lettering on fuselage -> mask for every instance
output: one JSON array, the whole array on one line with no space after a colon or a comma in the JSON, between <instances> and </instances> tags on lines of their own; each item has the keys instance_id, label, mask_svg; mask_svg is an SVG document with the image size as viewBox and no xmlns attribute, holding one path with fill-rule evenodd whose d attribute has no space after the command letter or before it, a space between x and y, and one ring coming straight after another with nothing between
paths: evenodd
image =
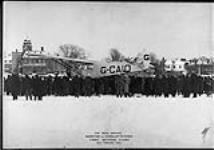
<instances>
[{"instance_id":1,"label":"lettering on fuselage","mask_svg":"<svg viewBox=\"0 0 214 150\"><path fill-rule=\"evenodd\" d=\"M113 74L117 73L126 72L126 73L131 71L131 65L130 64L126 64L124 65L110 65L109 67L103 66L100 68L100 73L103 74L108 73Z\"/></svg>"}]
</instances>

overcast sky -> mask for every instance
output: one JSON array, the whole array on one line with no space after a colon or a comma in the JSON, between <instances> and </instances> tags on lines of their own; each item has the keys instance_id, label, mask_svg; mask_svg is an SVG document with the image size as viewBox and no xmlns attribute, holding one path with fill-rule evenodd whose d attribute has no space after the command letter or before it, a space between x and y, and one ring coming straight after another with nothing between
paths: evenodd
<instances>
[{"instance_id":1,"label":"overcast sky","mask_svg":"<svg viewBox=\"0 0 214 150\"><path fill-rule=\"evenodd\" d=\"M148 52L153 51L159 58L164 57L168 58L185 57L190 58L204 55L207 56L211 55L212 50L211 43L211 39L212 32L211 27L212 13L210 4L202 3L126 3L84 2L43 2L4 2L4 33L3 42L4 54L13 51L17 49L21 50L24 39L28 36L31 40L33 44L33 49L40 49L41 46L44 46L46 51L53 52L62 44L69 43L81 46L89 53L91 59L100 59L107 56L110 48L118 48L125 56L134 56L139 52L146 48Z\"/></svg>"}]
</instances>

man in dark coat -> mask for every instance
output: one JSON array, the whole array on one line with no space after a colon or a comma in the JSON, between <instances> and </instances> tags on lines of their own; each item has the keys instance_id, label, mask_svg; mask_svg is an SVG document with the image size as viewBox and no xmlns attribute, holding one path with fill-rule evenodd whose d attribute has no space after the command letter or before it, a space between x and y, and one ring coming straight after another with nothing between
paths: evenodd
<instances>
[{"instance_id":1,"label":"man in dark coat","mask_svg":"<svg viewBox=\"0 0 214 150\"><path fill-rule=\"evenodd\" d=\"M57 73L56 76L55 75L53 84L54 88L54 95L57 96L61 95L61 90L62 92L61 86L62 82L60 76L59 77Z\"/></svg>"},{"instance_id":2,"label":"man in dark coat","mask_svg":"<svg viewBox=\"0 0 214 150\"><path fill-rule=\"evenodd\" d=\"M150 94L150 83L151 85L150 81L151 83L150 77L146 77L145 80L144 89L145 87L145 95L148 97Z\"/></svg>"},{"instance_id":3,"label":"man in dark coat","mask_svg":"<svg viewBox=\"0 0 214 150\"><path fill-rule=\"evenodd\" d=\"M50 74L46 79L45 77L46 82L45 80L46 84L45 85L47 89L46 92L48 93L46 93L48 96L53 94L52 90L53 88L52 76L51 78Z\"/></svg>"},{"instance_id":4,"label":"man in dark coat","mask_svg":"<svg viewBox=\"0 0 214 150\"><path fill-rule=\"evenodd\" d=\"M123 83L123 87L124 95L125 97L130 96L129 90L130 80L129 76L127 74L123 74L122 77Z\"/></svg>"},{"instance_id":5,"label":"man in dark coat","mask_svg":"<svg viewBox=\"0 0 214 150\"><path fill-rule=\"evenodd\" d=\"M100 78L96 78L96 83L95 84L97 95L98 95L104 94L104 81L103 77L98 77Z\"/></svg>"},{"instance_id":6,"label":"man in dark coat","mask_svg":"<svg viewBox=\"0 0 214 150\"><path fill-rule=\"evenodd\" d=\"M23 81L23 85L24 93L27 101L29 96L30 100L32 100L32 91L33 93L32 79L27 75L25 75L25 77Z\"/></svg>"},{"instance_id":7,"label":"man in dark coat","mask_svg":"<svg viewBox=\"0 0 214 150\"><path fill-rule=\"evenodd\" d=\"M163 87L161 80L162 82L162 75L157 75L155 78L155 82L156 82L155 86L156 84L155 89L156 96L161 96L162 94L162 85Z\"/></svg>"},{"instance_id":8,"label":"man in dark coat","mask_svg":"<svg viewBox=\"0 0 214 150\"><path fill-rule=\"evenodd\" d=\"M184 80L185 76L183 74L177 77L177 91L178 95L183 95L183 88Z\"/></svg>"},{"instance_id":9,"label":"man in dark coat","mask_svg":"<svg viewBox=\"0 0 214 150\"><path fill-rule=\"evenodd\" d=\"M11 91L13 98L13 100L17 100L18 99L18 95L20 92L20 80L18 74L12 74L11 81Z\"/></svg>"},{"instance_id":10,"label":"man in dark coat","mask_svg":"<svg viewBox=\"0 0 214 150\"><path fill-rule=\"evenodd\" d=\"M205 77L204 80L204 90L207 96L210 96L212 92L212 81L211 77Z\"/></svg>"},{"instance_id":11,"label":"man in dark coat","mask_svg":"<svg viewBox=\"0 0 214 150\"><path fill-rule=\"evenodd\" d=\"M47 95L46 94L46 91L44 87L45 87L45 82L44 77L39 77L39 88L38 95L39 93L38 98L38 100L42 100L43 96Z\"/></svg>"},{"instance_id":12,"label":"man in dark coat","mask_svg":"<svg viewBox=\"0 0 214 150\"><path fill-rule=\"evenodd\" d=\"M199 81L198 86L199 86L198 89L198 93L200 97L203 93L203 77L199 76L198 77L198 83Z\"/></svg>"},{"instance_id":13,"label":"man in dark coat","mask_svg":"<svg viewBox=\"0 0 214 150\"><path fill-rule=\"evenodd\" d=\"M166 75L163 75L163 89L164 97L169 97L169 79L168 75L164 74Z\"/></svg>"},{"instance_id":14,"label":"man in dark coat","mask_svg":"<svg viewBox=\"0 0 214 150\"><path fill-rule=\"evenodd\" d=\"M43 90L42 83L42 82L39 76L37 75L35 75L33 79L33 90L34 100L39 99L37 100L42 100L42 97L43 93L42 93L44 89Z\"/></svg>"},{"instance_id":15,"label":"man in dark coat","mask_svg":"<svg viewBox=\"0 0 214 150\"><path fill-rule=\"evenodd\" d=\"M92 84L93 86L91 77L87 76L85 79L84 84L84 90L85 96L91 96L92 94L92 89L93 91L92 87L93 88Z\"/></svg>"},{"instance_id":16,"label":"man in dark coat","mask_svg":"<svg viewBox=\"0 0 214 150\"><path fill-rule=\"evenodd\" d=\"M190 77L191 79L190 78L191 82L190 80L191 91L193 94L193 96L194 98L198 96L197 95L199 90L199 80L196 74L194 73L192 73Z\"/></svg>"},{"instance_id":17,"label":"man in dark coat","mask_svg":"<svg viewBox=\"0 0 214 150\"><path fill-rule=\"evenodd\" d=\"M190 97L191 91L191 74L188 73L185 77L184 79L183 90L183 96L186 98Z\"/></svg>"},{"instance_id":18,"label":"man in dark coat","mask_svg":"<svg viewBox=\"0 0 214 150\"><path fill-rule=\"evenodd\" d=\"M63 81L63 96L67 96L69 93L69 77L67 76L63 76L62 83Z\"/></svg>"},{"instance_id":19,"label":"man in dark coat","mask_svg":"<svg viewBox=\"0 0 214 150\"><path fill-rule=\"evenodd\" d=\"M169 82L169 93L174 97L175 97L177 90L177 81L175 75L171 75L168 80L169 80L168 84Z\"/></svg>"},{"instance_id":20,"label":"man in dark coat","mask_svg":"<svg viewBox=\"0 0 214 150\"><path fill-rule=\"evenodd\" d=\"M20 85L20 91L19 95L22 96L24 96L25 93L24 88L24 77L22 76L19 77Z\"/></svg>"},{"instance_id":21,"label":"man in dark coat","mask_svg":"<svg viewBox=\"0 0 214 150\"><path fill-rule=\"evenodd\" d=\"M135 91L136 87L135 89L135 83L136 77L135 76L131 76L130 79L130 94L133 95L134 95Z\"/></svg>"},{"instance_id":22,"label":"man in dark coat","mask_svg":"<svg viewBox=\"0 0 214 150\"><path fill-rule=\"evenodd\" d=\"M99 82L99 78L94 78L94 87L95 95L98 96L100 95L99 90L100 85Z\"/></svg>"},{"instance_id":23,"label":"man in dark coat","mask_svg":"<svg viewBox=\"0 0 214 150\"><path fill-rule=\"evenodd\" d=\"M72 83L74 96L77 97L79 97L80 93L81 84L80 86L81 82L80 84L80 77L76 75L77 76L74 76L71 83Z\"/></svg>"},{"instance_id":24,"label":"man in dark coat","mask_svg":"<svg viewBox=\"0 0 214 150\"><path fill-rule=\"evenodd\" d=\"M118 97L122 97L123 95L123 88L124 84L123 86L123 80L121 76L120 75L116 75L115 78L115 82L116 96Z\"/></svg>"},{"instance_id":25,"label":"man in dark coat","mask_svg":"<svg viewBox=\"0 0 214 150\"><path fill-rule=\"evenodd\" d=\"M143 96L145 93L145 77L138 77L140 82L140 92Z\"/></svg>"}]
</instances>

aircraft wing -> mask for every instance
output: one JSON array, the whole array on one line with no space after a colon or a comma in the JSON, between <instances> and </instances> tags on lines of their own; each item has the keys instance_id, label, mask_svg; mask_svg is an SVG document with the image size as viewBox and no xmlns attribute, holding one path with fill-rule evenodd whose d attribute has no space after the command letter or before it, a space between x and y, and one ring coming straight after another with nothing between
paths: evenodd
<instances>
[{"instance_id":1,"label":"aircraft wing","mask_svg":"<svg viewBox=\"0 0 214 150\"><path fill-rule=\"evenodd\" d=\"M27 53L26 55L30 56L39 57L44 57L53 59L57 59L61 60L70 61L78 63L87 64L94 64L94 62L90 60L86 60L80 59L70 58L61 56L57 56L51 55L41 54Z\"/></svg>"}]
</instances>

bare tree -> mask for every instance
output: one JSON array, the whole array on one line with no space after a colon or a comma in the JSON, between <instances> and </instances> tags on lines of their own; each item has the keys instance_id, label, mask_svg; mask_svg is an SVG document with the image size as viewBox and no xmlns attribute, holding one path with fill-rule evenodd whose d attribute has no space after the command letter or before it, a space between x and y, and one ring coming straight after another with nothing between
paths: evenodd
<instances>
[{"instance_id":1,"label":"bare tree","mask_svg":"<svg viewBox=\"0 0 214 150\"><path fill-rule=\"evenodd\" d=\"M123 61L125 57L123 55L120 51L119 53L119 50L115 48L111 48L110 51L110 57L111 61Z\"/></svg>"},{"instance_id":2,"label":"bare tree","mask_svg":"<svg viewBox=\"0 0 214 150\"><path fill-rule=\"evenodd\" d=\"M77 59L86 59L87 57L86 52L85 54L85 49L83 49L83 48L76 45L70 44L64 44L59 46L58 51L59 52L55 53L56 55L61 56ZM67 63L63 63L64 61L59 62L59 61L56 62L60 63L65 66L67 70L66 71L69 76L71 73L71 72L75 74L81 74L81 70L79 69L80 65L81 64L75 63L71 63L68 65L67 66L68 61Z\"/></svg>"},{"instance_id":3,"label":"bare tree","mask_svg":"<svg viewBox=\"0 0 214 150\"><path fill-rule=\"evenodd\" d=\"M149 54L151 62L151 63L155 64L159 64L160 62L160 61L157 57L155 53L151 52Z\"/></svg>"},{"instance_id":4,"label":"bare tree","mask_svg":"<svg viewBox=\"0 0 214 150\"><path fill-rule=\"evenodd\" d=\"M70 44L62 44L64 45L60 45L59 48L58 55L61 55L65 57L75 58L82 59L86 59L87 57L85 51L86 50L76 45Z\"/></svg>"}]
</instances>

